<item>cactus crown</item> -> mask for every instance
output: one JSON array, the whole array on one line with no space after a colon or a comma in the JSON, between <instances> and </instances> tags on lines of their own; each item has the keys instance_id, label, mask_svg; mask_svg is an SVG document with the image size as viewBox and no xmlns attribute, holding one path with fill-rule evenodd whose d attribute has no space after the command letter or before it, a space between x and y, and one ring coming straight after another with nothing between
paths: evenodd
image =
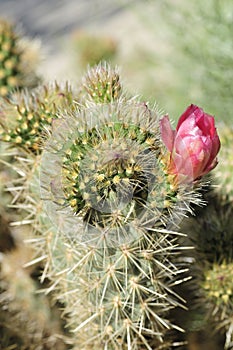
<instances>
[{"instance_id":1,"label":"cactus crown","mask_svg":"<svg viewBox=\"0 0 233 350\"><path fill-rule=\"evenodd\" d=\"M121 100L107 104L94 105L71 113L58 123L58 127L54 124L51 138L48 143L43 156L42 167L42 181L47 191L53 195L54 205L61 205L63 209L72 208L70 214L82 219L82 228L78 226L82 239L89 232L96 232L91 239L106 236L118 239L117 244L123 239L138 239L141 235L139 227L166 227L170 221L182 220L184 207L189 208L188 203L191 197L190 193L182 187L178 188L173 186L172 177L168 175L163 164L164 151L161 145L158 124L158 115L156 110L150 110L145 104L134 100ZM179 214L174 214L179 207ZM193 201L198 201L198 198L194 197Z\"/></svg>"},{"instance_id":2,"label":"cactus crown","mask_svg":"<svg viewBox=\"0 0 233 350\"><path fill-rule=\"evenodd\" d=\"M0 121L3 128L1 137L3 141L9 142L12 145L34 152L38 152L41 147L43 139L43 134L45 137L45 128L50 126L53 120L54 119L58 118L57 111L58 113L59 108L66 108L66 105L70 105L73 101L74 96L68 84L64 86L55 83L48 86L41 86L30 92L26 90L18 92L12 93L10 97L4 100Z\"/></svg>"},{"instance_id":3,"label":"cactus crown","mask_svg":"<svg viewBox=\"0 0 233 350\"><path fill-rule=\"evenodd\" d=\"M83 102L86 104L88 100L98 104L99 103L108 103L117 100L121 97L122 93L122 87L120 81L119 73L117 68L113 69L106 63L101 63L96 66L92 68L89 68L87 74L84 76L83 81L84 97L85 101Z\"/></svg>"}]
</instances>

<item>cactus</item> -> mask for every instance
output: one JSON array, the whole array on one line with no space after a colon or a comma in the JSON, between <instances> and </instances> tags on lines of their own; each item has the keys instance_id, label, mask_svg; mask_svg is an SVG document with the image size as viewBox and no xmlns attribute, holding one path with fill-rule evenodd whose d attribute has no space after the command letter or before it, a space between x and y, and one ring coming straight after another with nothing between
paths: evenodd
<instances>
[{"instance_id":1,"label":"cactus","mask_svg":"<svg viewBox=\"0 0 233 350\"><path fill-rule=\"evenodd\" d=\"M3 116L1 112L4 103L4 98L8 97L12 91L18 91L26 87L31 88L37 85L40 80L36 72L36 68L38 64L39 56L38 43L35 41L30 41L21 34L13 24L4 19L0 18L0 99L0 121ZM1 184L0 188L1 198L1 202L0 206L1 210L0 215L2 221L5 222L9 220L9 214L11 214L11 220L15 220L15 213L7 207L11 199L4 189L5 184L9 179L13 179L15 175L10 169L11 168L5 166L7 162L11 163L14 155L5 148L7 148L1 141L0 146L1 159L0 160L0 172ZM4 239L11 241L10 235L6 235L1 232L0 239L2 243L3 247L5 247ZM15 111L13 107L8 115L7 125L11 124L13 115L15 115ZM2 142L2 134L4 131L0 122L0 139ZM19 135L15 135L15 139L19 142Z\"/></svg>"},{"instance_id":2,"label":"cactus","mask_svg":"<svg viewBox=\"0 0 233 350\"><path fill-rule=\"evenodd\" d=\"M168 310L182 304L172 287L178 280L184 268L175 263L179 248L177 244L177 233L173 230L186 213L191 210L189 206L190 201L199 202L196 192L185 185L178 186L173 177L167 173L164 160L166 152L161 144L158 125L159 117L155 109L149 109L147 105L136 100L124 98L121 94L119 99L108 104L94 103L78 112L73 117L69 114L52 133L52 138L44 152L42 162L42 194L52 221L60 231L56 236L69 252L69 265L63 264L60 287L58 281L54 280L54 292L60 297L66 280L66 310L73 328L77 347L87 348L96 347L110 349L118 348L149 349L162 347L166 332L175 326L167 318ZM58 244L55 237L53 242L56 252Z\"/></svg>"},{"instance_id":3,"label":"cactus","mask_svg":"<svg viewBox=\"0 0 233 350\"><path fill-rule=\"evenodd\" d=\"M56 308L51 306L51 303L48 298L42 294L36 294L37 290L37 283L31 278L32 270L23 266L29 257L30 253L29 249L20 243L17 248L5 253L1 254L0 269L0 323L1 349L28 349L33 350L45 348L48 349L57 349L62 350L67 348L65 344L65 337L62 330L62 326L58 316Z\"/></svg>"},{"instance_id":4,"label":"cactus","mask_svg":"<svg viewBox=\"0 0 233 350\"><path fill-rule=\"evenodd\" d=\"M56 82L47 86L40 86L33 90L24 90L12 93L9 98L5 98L1 105L0 118L1 130L0 128L2 150L1 161L5 175L5 186L8 186L10 182L11 192L11 196L7 197L8 211L10 206L15 210L14 201L21 196L24 197L23 192L27 190L27 184L31 179L28 173L28 168L32 169L32 174L37 162L37 155L39 156L44 142L49 134L52 122L57 118L57 112L60 108L64 108L74 100L74 95L69 85L59 85ZM2 188L2 198L6 198L4 188ZM9 207L10 198L12 203ZM14 188L18 188L16 192Z\"/></svg>"},{"instance_id":5,"label":"cactus","mask_svg":"<svg viewBox=\"0 0 233 350\"><path fill-rule=\"evenodd\" d=\"M35 153L40 152L43 143L43 139L49 131L49 127L52 123L53 119L56 119L59 108L66 108L66 104L70 105L74 98L73 92L68 84L64 86L55 83L48 86L40 86L31 91L27 90L24 90L20 92L14 92L9 98L4 100L1 107L2 110L0 120L2 127L2 133L1 137L2 141L8 142L18 148Z\"/></svg>"},{"instance_id":6,"label":"cactus","mask_svg":"<svg viewBox=\"0 0 233 350\"><path fill-rule=\"evenodd\" d=\"M39 79L35 72L35 69L38 62L38 45L36 42L30 41L19 34L13 24L3 19L0 19L0 96L7 96L10 92L16 88L33 87L39 83Z\"/></svg>"},{"instance_id":7,"label":"cactus","mask_svg":"<svg viewBox=\"0 0 233 350\"><path fill-rule=\"evenodd\" d=\"M20 234L24 236L25 228L29 239L31 230L30 221L34 213L33 207L37 208L35 201L28 195L33 187L33 177L43 142L48 134L52 122L56 115L58 109L73 100L73 93L68 84L61 86L55 83L47 86L40 86L32 91L26 90L18 91L5 98L1 106L1 136L3 152L1 162L5 165L0 175L5 175L5 187L8 187L8 206L7 210L9 219L17 226L19 221L22 229ZM39 283L34 281L16 258L25 255L25 247L21 244L16 251L2 256L2 269L0 273L1 285L1 308L7 308L7 312L0 312L1 325L0 329L3 349L15 346L20 349L38 349L42 347L48 349L58 348L63 349L67 348L64 342L62 333L60 315L48 299L41 294L37 295L38 289L42 287ZM14 238L8 228L9 233L5 230L0 232L0 250L4 252L15 246ZM24 263L38 258L38 251L34 248L29 256L25 256ZM19 279L13 277L13 272L18 271ZM2 210L2 220L4 220L6 210ZM44 305L41 310L37 309L40 304ZM12 330L12 320L15 325ZM23 290L23 286L28 287ZM58 338L55 333L59 333Z\"/></svg>"},{"instance_id":8,"label":"cactus","mask_svg":"<svg viewBox=\"0 0 233 350\"><path fill-rule=\"evenodd\" d=\"M23 239L27 236L28 228L24 225L17 229L10 226L10 221L15 221L20 218L19 214L15 213L15 208L12 209L6 208L1 203L0 208L0 337L1 349L5 350L12 349L23 349L37 350L42 348L63 350L68 348L66 344L67 338L63 329L60 312L52 300L41 293L38 293L38 289L42 287L36 277L36 269L42 269L38 264L25 268L27 262L35 257L35 252L23 243Z\"/></svg>"},{"instance_id":9,"label":"cactus","mask_svg":"<svg viewBox=\"0 0 233 350\"><path fill-rule=\"evenodd\" d=\"M83 78L82 86L81 91L83 91L83 99L82 103L86 105L89 100L95 103L107 103L112 101L117 100L122 96L123 92L122 86L121 86L119 73L117 67L113 69L105 62L93 67L89 69L87 73Z\"/></svg>"},{"instance_id":10,"label":"cactus","mask_svg":"<svg viewBox=\"0 0 233 350\"><path fill-rule=\"evenodd\" d=\"M136 350L169 349L180 342L173 339L174 332L183 330L170 318L170 311L175 308L184 308L185 300L176 293L175 287L188 279L186 262L189 252L183 253L187 247L180 244L179 224L192 210L192 206L202 204L200 192L203 181L199 178L208 171L200 164L193 177L188 178L186 173L179 174L171 173L169 163L173 154L161 140L160 117L157 107L152 107L136 98L127 97L120 82L118 72L104 63L90 70L84 78L80 91L81 100L76 104L72 95L65 105L53 103L50 122L39 122L37 140L31 139L28 117L31 106L18 100L14 103L16 113L25 119L16 119L20 126L7 128L3 121L5 141L22 150L32 150L17 158L15 166L20 177L10 189L14 196L14 206L27 213L24 219L15 224L31 224L31 231L28 241L36 250L29 264L44 262L44 268L40 280L50 279L50 285L46 291L63 303L67 326L71 329L73 349ZM213 168L217 150L217 142L213 152L203 148L205 158L211 153L208 170ZM20 133L21 141L16 143L16 131L22 130L22 123L28 123L29 133ZM43 114L40 108L46 104L39 99L36 110L39 120ZM8 99L1 112L6 121L7 109L13 103ZM183 148L179 139L176 143L176 157L183 155L179 153ZM43 131L47 127L47 134L43 139ZM163 123L165 128L167 121L166 116ZM176 135L171 129L169 134Z\"/></svg>"},{"instance_id":11,"label":"cactus","mask_svg":"<svg viewBox=\"0 0 233 350\"><path fill-rule=\"evenodd\" d=\"M190 193L186 194L183 187L174 188L171 177L167 175L162 161L163 153L159 140L158 117L155 110L151 110L141 102L129 101L93 106L66 118L64 124L52 133L52 138L42 160L42 193L53 222L60 230L61 238L69 248L76 262L64 272L67 279L69 293L67 305L67 313L72 315L73 328L77 339L77 345L83 349L94 344L107 349L122 348L140 349L144 348L151 349L152 344L161 345L166 331L175 326L166 317L168 310L182 303L177 296L173 295L172 284L179 279L183 269L174 263L172 256L178 254L177 235L171 228L176 223L177 217L181 220L191 198ZM80 308L87 308L80 314ZM57 179L59 173L61 178Z\"/></svg>"},{"instance_id":12,"label":"cactus","mask_svg":"<svg viewBox=\"0 0 233 350\"><path fill-rule=\"evenodd\" d=\"M214 263L205 271L204 278L202 285L206 301L208 304L208 312L215 324L215 330L225 334L225 342L224 349L232 349L233 343L233 323L232 319L233 303L233 285L232 280L233 266L233 262L224 262L220 263Z\"/></svg>"},{"instance_id":13,"label":"cactus","mask_svg":"<svg viewBox=\"0 0 233 350\"><path fill-rule=\"evenodd\" d=\"M217 333L223 334L224 338L224 349L231 349L233 345L232 320L232 265L233 250L232 245L233 234L232 229L232 179L231 175L232 161L231 152L232 132L231 127L221 124L219 130L222 146L219 156L219 161L220 165L214 173L214 179L215 187L205 196L208 202L208 206L198 214L192 226L195 227L193 233L197 255L197 273L195 273L197 286L199 286L197 307L204 309L205 313L205 322L211 323L213 330Z\"/></svg>"}]
</instances>

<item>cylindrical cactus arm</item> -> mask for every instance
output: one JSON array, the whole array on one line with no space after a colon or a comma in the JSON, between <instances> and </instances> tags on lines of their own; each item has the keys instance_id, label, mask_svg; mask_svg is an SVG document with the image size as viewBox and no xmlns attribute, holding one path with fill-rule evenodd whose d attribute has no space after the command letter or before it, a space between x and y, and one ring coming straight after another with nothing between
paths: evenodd
<instances>
[{"instance_id":1,"label":"cylindrical cactus arm","mask_svg":"<svg viewBox=\"0 0 233 350\"><path fill-rule=\"evenodd\" d=\"M170 309L182 306L184 301L175 293L174 286L184 280L182 274L187 269L181 254L185 247L179 245L180 234L177 232L180 221L191 211L191 203L200 204L201 200L198 191L198 184L203 173L208 171L195 152L195 142L198 141L198 152L204 151L205 165L209 165L209 170L213 167L218 147L214 126L211 118L212 132L209 147L202 143L204 119L208 117L203 113L195 135L189 135L188 142L180 123L175 132L169 128L167 116L161 123L156 109L150 109L148 105L135 98L127 98L122 94L117 81L116 87L117 95L110 93L105 88L106 82L115 75L109 72L107 66L107 73L99 68L88 75L96 89L100 91L98 101L93 100L93 93L89 93L85 103L79 104L71 103L70 108L56 110L57 119L53 122L49 131L51 136L40 150L41 155L36 157L37 165L33 172L29 169L34 186L27 186L27 191L22 193L26 201L34 197L39 205L43 203L44 207L34 211L33 226L38 236L31 240L42 254L38 259L45 260L45 269L41 278L49 277L52 281L49 290L64 303L64 313L67 317L67 322L73 332L75 346L84 350L95 348L106 350L124 349L133 350L169 348L172 341L166 339L168 331L178 327L168 318ZM169 144L164 136L166 128L172 138ZM192 122L197 124L196 115L191 113ZM39 180L42 203L38 200ZM185 118L189 121L190 114L186 111Z\"/></svg>"},{"instance_id":2,"label":"cylindrical cactus arm","mask_svg":"<svg viewBox=\"0 0 233 350\"><path fill-rule=\"evenodd\" d=\"M57 236L70 249L73 265L65 267L61 272L61 283L56 284L54 279L54 292L61 298L66 295L66 311L75 335L77 346L87 348L97 344L104 349L124 348L137 349L151 349L162 344L168 330L179 328L167 319L169 309L182 305L182 300L174 291L172 286L182 280L183 264L175 262L180 249L178 242L179 235L174 229L190 209L189 202L199 203L200 199L196 191L192 189L192 182L179 184L168 173L164 161L166 151L160 139L159 118L155 110L151 110L144 104L133 99L105 104L93 105L65 118L54 129L42 155L41 178L42 197L52 222L58 228ZM66 293L62 290L66 281Z\"/></svg>"}]
</instances>

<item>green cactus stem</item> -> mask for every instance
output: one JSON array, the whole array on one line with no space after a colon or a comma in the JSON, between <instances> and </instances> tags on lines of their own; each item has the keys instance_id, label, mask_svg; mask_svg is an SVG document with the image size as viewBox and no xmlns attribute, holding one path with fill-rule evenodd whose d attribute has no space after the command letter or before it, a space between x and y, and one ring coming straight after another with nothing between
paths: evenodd
<instances>
[{"instance_id":1,"label":"green cactus stem","mask_svg":"<svg viewBox=\"0 0 233 350\"><path fill-rule=\"evenodd\" d=\"M70 267L66 265L60 274L63 286L66 279L66 311L70 319L69 323L75 334L77 346L86 349L92 346L105 349L152 349L152 344L156 344L157 348L161 347L168 329L178 328L166 318L169 309L182 306L182 301L172 288L173 284L181 282L184 265L175 263L175 257L179 255L178 234L174 230L187 212L191 211L189 203L201 201L196 192L184 185L176 186L164 167L163 158L166 152L160 142L158 123L159 117L156 110L151 110L144 104L133 99L106 104L93 105L67 117L55 128L42 156L41 179L42 194L50 219L57 229L57 237L68 249L75 262ZM54 291L60 298L62 291L54 280Z\"/></svg>"},{"instance_id":2,"label":"green cactus stem","mask_svg":"<svg viewBox=\"0 0 233 350\"><path fill-rule=\"evenodd\" d=\"M232 262L229 263L223 262L221 263L215 263L206 270L204 275L204 279L202 285L208 305L208 311L213 320L215 324L215 330L219 331L225 335L225 342L224 349L232 349L233 343L233 322L232 318L233 308L233 284L232 280L233 266Z\"/></svg>"}]
</instances>

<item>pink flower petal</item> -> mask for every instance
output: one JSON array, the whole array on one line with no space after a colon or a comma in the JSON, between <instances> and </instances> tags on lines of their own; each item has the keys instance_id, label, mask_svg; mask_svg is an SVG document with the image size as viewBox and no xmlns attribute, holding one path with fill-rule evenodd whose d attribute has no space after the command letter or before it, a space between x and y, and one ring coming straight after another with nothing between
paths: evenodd
<instances>
[{"instance_id":1,"label":"pink flower petal","mask_svg":"<svg viewBox=\"0 0 233 350\"><path fill-rule=\"evenodd\" d=\"M193 114L198 107L195 105L191 104L180 117L177 125L176 130L178 130L183 122L192 114Z\"/></svg>"},{"instance_id":2,"label":"pink flower petal","mask_svg":"<svg viewBox=\"0 0 233 350\"><path fill-rule=\"evenodd\" d=\"M161 136L162 140L169 151L172 152L174 140L175 135L175 131L173 130L172 130L169 118L166 114L165 116L164 115L160 120L160 128Z\"/></svg>"},{"instance_id":3,"label":"pink flower petal","mask_svg":"<svg viewBox=\"0 0 233 350\"><path fill-rule=\"evenodd\" d=\"M216 166L217 162L217 154L220 148L220 142L215 125L214 117L205 113L202 109L195 105L190 105L182 115L179 120L175 131L171 129L170 122L168 116L163 117L160 122L161 137L165 145L170 152L170 165L168 165L168 172L177 176L178 182L187 182L195 180L206 174Z\"/></svg>"}]
</instances>

